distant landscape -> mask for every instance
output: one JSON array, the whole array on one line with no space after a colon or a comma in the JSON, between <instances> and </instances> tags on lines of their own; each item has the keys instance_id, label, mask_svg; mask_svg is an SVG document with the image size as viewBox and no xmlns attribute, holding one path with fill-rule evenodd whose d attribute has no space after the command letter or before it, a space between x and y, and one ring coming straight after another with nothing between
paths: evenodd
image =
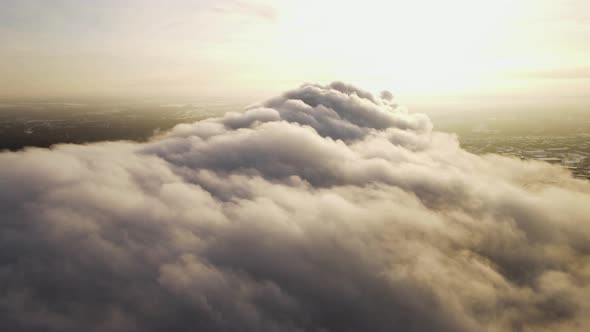
<instances>
[{"instance_id":1,"label":"distant landscape","mask_svg":"<svg viewBox=\"0 0 590 332\"><path fill-rule=\"evenodd\" d=\"M228 111L243 111L245 103L231 102L220 103L198 101L193 103L113 102L72 103L52 102L0 104L0 150L18 150L28 147L47 147L61 143L74 143L78 144L105 141L121 140L144 141L181 123L190 123L207 118L222 115ZM486 110L475 112L458 111L434 112L427 114L433 121L435 130L457 134L462 145L467 151L477 154L495 153L527 160L534 159L561 165L570 170L575 177L590 179L590 120L584 111L557 112L541 111L527 111L515 112Z\"/></svg>"},{"instance_id":2,"label":"distant landscape","mask_svg":"<svg viewBox=\"0 0 590 332\"><path fill-rule=\"evenodd\" d=\"M184 104L126 103L65 103L61 102L51 103L26 103L0 104L0 150L18 150L28 147L47 147L60 143L86 143L102 141L124 140L143 141L159 133L170 129L180 123L187 123L222 114L231 110L239 110L240 106L229 104L222 104L208 103L203 106L196 106L190 103Z\"/></svg>"},{"instance_id":3,"label":"distant landscape","mask_svg":"<svg viewBox=\"0 0 590 332\"><path fill-rule=\"evenodd\" d=\"M457 134L463 148L468 151L477 154L495 153L503 155L516 157L525 160L533 159L560 165L572 171L573 177L590 179L590 120L587 112L565 110L561 112L533 111L521 112L493 112L489 111L475 114L464 113L458 114L431 115L436 129Z\"/></svg>"}]
</instances>

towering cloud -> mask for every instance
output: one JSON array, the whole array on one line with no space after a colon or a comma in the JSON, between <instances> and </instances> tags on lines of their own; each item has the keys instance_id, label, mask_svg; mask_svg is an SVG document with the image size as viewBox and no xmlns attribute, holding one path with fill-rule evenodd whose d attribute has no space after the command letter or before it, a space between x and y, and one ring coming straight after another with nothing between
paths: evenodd
<instances>
[{"instance_id":1,"label":"towering cloud","mask_svg":"<svg viewBox=\"0 0 590 332\"><path fill-rule=\"evenodd\" d=\"M306 85L243 112L179 126L147 143L114 142L86 145L65 145L0 154L0 325L1 331L534 331L588 331L590 323L590 186L554 166L493 156L475 156L462 150L454 136L433 131L427 116L409 113L396 105L390 92L376 96L340 82L328 86Z\"/></svg>"}]
</instances>

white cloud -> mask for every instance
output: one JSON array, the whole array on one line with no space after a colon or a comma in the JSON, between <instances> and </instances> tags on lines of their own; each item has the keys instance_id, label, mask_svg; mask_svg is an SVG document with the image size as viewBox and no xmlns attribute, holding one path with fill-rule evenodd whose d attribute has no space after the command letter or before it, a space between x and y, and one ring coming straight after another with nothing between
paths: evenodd
<instances>
[{"instance_id":1,"label":"white cloud","mask_svg":"<svg viewBox=\"0 0 590 332\"><path fill-rule=\"evenodd\" d=\"M463 151L453 136L432 131L432 125L425 115L408 113L393 102L387 93L381 98L339 82L328 86L306 85L243 112L175 127L171 132L148 143L115 142L86 145L66 145L0 154L0 292L2 330L72 331L82 329L107 330L330 331L585 331L590 323L590 225L590 186L554 166L493 156L479 157Z\"/></svg>"}]
</instances>

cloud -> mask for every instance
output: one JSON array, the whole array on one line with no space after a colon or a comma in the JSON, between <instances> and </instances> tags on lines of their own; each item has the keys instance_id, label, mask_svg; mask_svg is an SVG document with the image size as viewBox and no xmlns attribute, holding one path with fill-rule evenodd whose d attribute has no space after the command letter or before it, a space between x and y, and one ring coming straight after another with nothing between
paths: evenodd
<instances>
[{"instance_id":1,"label":"cloud","mask_svg":"<svg viewBox=\"0 0 590 332\"><path fill-rule=\"evenodd\" d=\"M252 15L261 18L271 20L275 20L278 15L275 8L272 6L263 2L259 3L254 2L254 3L244 1L236 0L226 0L214 6L213 10L219 13L232 14L239 14Z\"/></svg>"},{"instance_id":2,"label":"cloud","mask_svg":"<svg viewBox=\"0 0 590 332\"><path fill-rule=\"evenodd\" d=\"M548 70L532 72L528 72L522 73L518 76L523 76L529 78L554 79L586 79L590 78L590 67L577 67L575 68L563 68Z\"/></svg>"},{"instance_id":3,"label":"cloud","mask_svg":"<svg viewBox=\"0 0 590 332\"><path fill-rule=\"evenodd\" d=\"M519 161L498 156L475 156L461 149L454 136L433 131L429 118L408 112L396 104L390 92L376 96L340 82L325 86L308 84L241 112L178 126L168 133L147 143L114 142L86 145L57 145L52 148L0 153L0 327L4 330L39 331L167 331L586 331L590 323L590 186L559 168L544 163Z\"/></svg>"}]
</instances>

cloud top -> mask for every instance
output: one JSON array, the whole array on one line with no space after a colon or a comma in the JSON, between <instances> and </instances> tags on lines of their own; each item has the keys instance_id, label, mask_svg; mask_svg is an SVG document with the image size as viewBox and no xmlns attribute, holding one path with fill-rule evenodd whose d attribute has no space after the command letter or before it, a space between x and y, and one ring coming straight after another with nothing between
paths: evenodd
<instances>
[{"instance_id":1,"label":"cloud top","mask_svg":"<svg viewBox=\"0 0 590 332\"><path fill-rule=\"evenodd\" d=\"M146 143L113 142L87 145L67 145L0 154L0 326L2 330L47 331L167 331L480 331L586 331L590 325L590 186L556 167L536 162L524 162L497 156L475 156L461 149L454 136L433 131L431 121L424 115L410 113L398 106L389 92L377 96L338 81L329 85L305 85L242 112L178 126L163 136Z\"/></svg>"}]
</instances>

